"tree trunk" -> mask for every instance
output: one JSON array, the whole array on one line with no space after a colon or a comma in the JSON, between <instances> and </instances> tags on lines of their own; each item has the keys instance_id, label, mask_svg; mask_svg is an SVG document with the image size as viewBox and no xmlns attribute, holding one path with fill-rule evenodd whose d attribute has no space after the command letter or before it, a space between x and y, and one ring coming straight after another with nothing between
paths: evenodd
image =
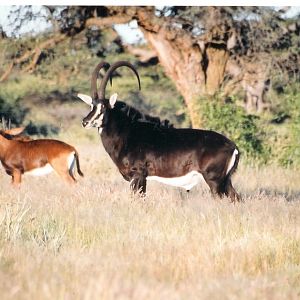
<instances>
[{"instance_id":1,"label":"tree trunk","mask_svg":"<svg viewBox=\"0 0 300 300\"><path fill-rule=\"evenodd\" d=\"M186 105L188 109L191 120L192 126L198 128L203 126L198 106L199 100L207 95L212 95L218 91L223 80L227 61L229 56L226 46L220 45L209 44L202 47L183 31L172 29L171 30L157 23L151 23L153 19L144 10L138 10L138 22L143 32L146 39L157 53L159 60L167 75L175 84L177 89L183 97Z\"/></svg>"},{"instance_id":2,"label":"tree trunk","mask_svg":"<svg viewBox=\"0 0 300 300\"><path fill-rule=\"evenodd\" d=\"M12 71L14 66L26 62L32 58L32 59L27 66L23 71L24 72L28 72L28 71L32 72L35 68L42 52L42 50L48 49L53 47L57 44L67 39L67 36L62 34L57 34L57 35L41 43L35 48L32 50L28 50L20 57L13 60L9 65L7 69L4 73L0 78L0 82L7 80Z\"/></svg>"},{"instance_id":3,"label":"tree trunk","mask_svg":"<svg viewBox=\"0 0 300 300\"><path fill-rule=\"evenodd\" d=\"M188 109L191 121L193 127L201 127L202 123L197 105L200 98L208 93L212 94L216 92L221 84L224 73L226 62L221 62L222 58L228 58L223 48L219 51L214 45L210 45L207 49L202 49L198 42L188 35L185 30L172 27L170 28L164 18L159 18L155 16L155 12L153 7L146 7L127 10L125 7L120 7L117 15L111 17L107 17L102 19L94 18L87 20L87 25L96 25L102 27L111 25L112 18L114 18L114 22L119 23L127 22L131 19L136 19L140 28L149 44L157 54L159 60L165 71L167 76L174 82L177 89L182 96ZM162 101L167 101L167 99L162 99Z\"/></svg>"},{"instance_id":4,"label":"tree trunk","mask_svg":"<svg viewBox=\"0 0 300 300\"><path fill-rule=\"evenodd\" d=\"M213 46L209 46L206 50L206 54L208 59L208 65L206 73L206 90L207 94L212 95L214 95L219 89L223 81L225 72L226 65L229 58L229 54L228 50L224 47Z\"/></svg>"},{"instance_id":5,"label":"tree trunk","mask_svg":"<svg viewBox=\"0 0 300 300\"><path fill-rule=\"evenodd\" d=\"M170 77L175 84L177 89L183 97L186 105L190 114L191 120L193 126L200 126L201 122L195 111L195 103L197 96L201 95L205 85L205 76L200 63L202 59L200 51L188 45L184 45L180 39L170 41L165 38L165 32L161 31L158 33L144 32L146 38L155 50L164 69L168 77Z\"/></svg>"}]
</instances>

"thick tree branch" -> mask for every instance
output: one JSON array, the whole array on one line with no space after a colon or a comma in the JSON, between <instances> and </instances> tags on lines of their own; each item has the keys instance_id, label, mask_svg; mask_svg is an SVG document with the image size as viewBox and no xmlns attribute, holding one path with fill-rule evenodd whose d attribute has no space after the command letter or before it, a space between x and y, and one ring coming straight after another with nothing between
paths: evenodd
<instances>
[{"instance_id":1,"label":"thick tree branch","mask_svg":"<svg viewBox=\"0 0 300 300\"><path fill-rule=\"evenodd\" d=\"M2 82L6 80L9 76L13 68L14 64L13 62L9 64L9 66L5 72L0 78L0 82Z\"/></svg>"},{"instance_id":2,"label":"thick tree branch","mask_svg":"<svg viewBox=\"0 0 300 300\"><path fill-rule=\"evenodd\" d=\"M153 58L157 57L156 51L145 48L142 48L134 47L130 45L126 45L125 47L127 51L134 55L138 57L141 62L146 62Z\"/></svg>"},{"instance_id":3,"label":"thick tree branch","mask_svg":"<svg viewBox=\"0 0 300 300\"><path fill-rule=\"evenodd\" d=\"M28 65L23 71L24 72L28 72L28 71L32 72L34 69L37 63L42 52L40 48L38 47L36 47L33 57L32 61Z\"/></svg>"},{"instance_id":4,"label":"thick tree branch","mask_svg":"<svg viewBox=\"0 0 300 300\"><path fill-rule=\"evenodd\" d=\"M90 18L86 20L86 25L87 27L92 26L96 26L100 28L107 27L109 27L116 24L122 24L130 22L132 20L132 16L130 15L118 15L109 17L101 18Z\"/></svg>"},{"instance_id":5,"label":"thick tree branch","mask_svg":"<svg viewBox=\"0 0 300 300\"><path fill-rule=\"evenodd\" d=\"M67 36L62 34L58 35L53 37L41 43L35 48L33 50L29 50L24 53L21 57L17 58L12 61L7 69L4 73L0 78L0 82L7 80L9 76L13 69L13 67L29 60L32 56L32 60L23 71L24 72L33 71L36 66L37 63L43 50L48 49L53 47L67 38Z\"/></svg>"}]
</instances>

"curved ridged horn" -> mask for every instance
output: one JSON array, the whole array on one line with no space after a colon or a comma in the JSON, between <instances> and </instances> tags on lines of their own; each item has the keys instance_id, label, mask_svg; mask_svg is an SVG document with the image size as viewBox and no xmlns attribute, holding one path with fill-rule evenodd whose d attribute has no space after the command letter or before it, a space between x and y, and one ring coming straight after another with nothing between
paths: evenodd
<instances>
[{"instance_id":1,"label":"curved ridged horn","mask_svg":"<svg viewBox=\"0 0 300 300\"><path fill-rule=\"evenodd\" d=\"M95 68L92 74L91 83L91 93L92 99L96 99L98 94L97 93L97 78L100 71L103 67L107 70L109 69L110 65L110 64L104 61L102 62L100 62Z\"/></svg>"},{"instance_id":2,"label":"curved ridged horn","mask_svg":"<svg viewBox=\"0 0 300 300\"><path fill-rule=\"evenodd\" d=\"M138 73L134 66L130 63L126 61L118 61L111 65L105 74L101 82L100 87L98 91L98 99L101 100L105 100L105 91L107 83L109 78L111 78L112 73L118 68L122 66L125 66L131 69L135 74L138 80L139 87L139 91L141 89L140 80Z\"/></svg>"}]
</instances>

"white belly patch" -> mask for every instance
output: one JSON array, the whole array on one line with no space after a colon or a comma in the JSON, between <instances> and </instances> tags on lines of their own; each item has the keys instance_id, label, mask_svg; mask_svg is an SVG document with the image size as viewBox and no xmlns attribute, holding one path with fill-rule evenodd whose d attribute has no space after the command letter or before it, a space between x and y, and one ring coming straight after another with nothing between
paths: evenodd
<instances>
[{"instance_id":1,"label":"white belly patch","mask_svg":"<svg viewBox=\"0 0 300 300\"><path fill-rule=\"evenodd\" d=\"M53 170L52 166L50 164L46 164L44 167L33 169L27 172L24 173L30 175L35 176L41 176L46 175L52 172Z\"/></svg>"},{"instance_id":2,"label":"white belly patch","mask_svg":"<svg viewBox=\"0 0 300 300\"><path fill-rule=\"evenodd\" d=\"M201 182L205 182L203 177L199 172L195 171L191 171L191 172L186 174L186 175L178 177L169 178L154 176L148 176L146 179L151 181L152 180L160 182L165 184L183 188L187 190L189 190L199 183Z\"/></svg>"}]
</instances>

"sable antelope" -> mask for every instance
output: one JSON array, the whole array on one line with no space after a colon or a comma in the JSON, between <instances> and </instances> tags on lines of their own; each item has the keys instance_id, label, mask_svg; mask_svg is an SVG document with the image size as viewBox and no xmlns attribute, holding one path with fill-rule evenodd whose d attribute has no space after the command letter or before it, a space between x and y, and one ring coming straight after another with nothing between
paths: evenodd
<instances>
[{"instance_id":1,"label":"sable antelope","mask_svg":"<svg viewBox=\"0 0 300 300\"><path fill-rule=\"evenodd\" d=\"M73 173L76 162L77 167L77 171L80 176L84 176L80 169L78 153L74 147L61 141L50 139L45 139L31 140L29 137L13 136L21 133L23 128L15 128L15 129L0 131L0 160L7 174L12 176L12 184L18 186L21 182L21 176L24 174L28 174L36 176L45 175L50 173L54 170L60 176L68 183L75 183L76 181Z\"/></svg>"},{"instance_id":2,"label":"sable antelope","mask_svg":"<svg viewBox=\"0 0 300 300\"><path fill-rule=\"evenodd\" d=\"M156 118L145 115L121 101L117 101L117 94L113 94L108 100L105 96L106 86L114 71L121 66L125 66L132 70L137 78L140 89L139 75L133 65L125 61L120 61L110 65L105 62L98 64L93 72L91 82L92 98L86 95L78 94L79 98L91 106L91 112L81 121L84 128L97 127L105 149L118 168L125 180L129 181L134 192L146 193L146 180L156 180L168 184L184 188L188 191L197 184L204 179L213 194L221 197L227 195L233 201L241 199L233 187L231 181L231 176L237 168L239 157L239 152L236 145L226 137L214 131L187 128L179 129L167 126ZM107 70L97 91L97 75L104 66Z\"/></svg>"}]
</instances>

